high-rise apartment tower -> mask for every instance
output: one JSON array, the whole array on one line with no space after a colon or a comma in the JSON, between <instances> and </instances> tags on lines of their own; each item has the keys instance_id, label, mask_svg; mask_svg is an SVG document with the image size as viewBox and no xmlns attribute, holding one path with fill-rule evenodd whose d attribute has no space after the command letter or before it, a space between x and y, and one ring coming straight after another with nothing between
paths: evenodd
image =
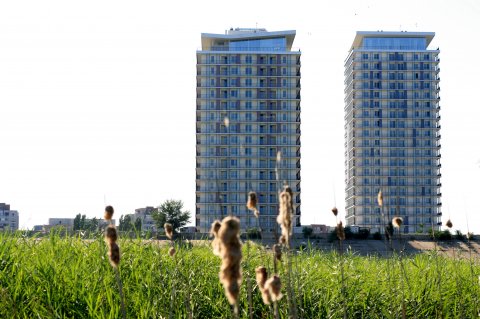
<instances>
[{"instance_id":1,"label":"high-rise apartment tower","mask_svg":"<svg viewBox=\"0 0 480 319\"><path fill-rule=\"evenodd\" d=\"M288 183L294 192L293 198L295 215L294 226L300 226L300 51L291 49L296 31L268 32L264 29L231 29L224 34L201 34L202 49L197 52L196 145L196 227L199 232L208 232L213 221L229 215L240 217L242 230L258 227L256 217L245 207L248 191L256 191L260 215L259 224L265 234L275 231L278 209L278 191L284 182Z\"/></svg>"},{"instance_id":2,"label":"high-rise apartment tower","mask_svg":"<svg viewBox=\"0 0 480 319\"><path fill-rule=\"evenodd\" d=\"M432 228L436 230L440 228L441 205L440 178L440 144L439 49L427 49L435 34L430 32L388 32L357 32L345 63L345 173L346 223L383 232L385 226L394 216L403 217L402 233L425 232ZM383 196L383 208L378 207L377 194L381 189Z\"/></svg>"}]
</instances>

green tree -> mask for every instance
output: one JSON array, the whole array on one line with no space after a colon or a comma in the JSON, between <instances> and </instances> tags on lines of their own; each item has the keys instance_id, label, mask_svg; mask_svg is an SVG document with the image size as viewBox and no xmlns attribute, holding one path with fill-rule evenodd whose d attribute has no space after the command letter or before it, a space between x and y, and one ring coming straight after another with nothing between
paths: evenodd
<instances>
[{"instance_id":1,"label":"green tree","mask_svg":"<svg viewBox=\"0 0 480 319\"><path fill-rule=\"evenodd\" d=\"M308 228L307 226L302 228L302 231L304 238L310 238L312 236L313 232L313 228L309 227Z\"/></svg>"},{"instance_id":2,"label":"green tree","mask_svg":"<svg viewBox=\"0 0 480 319\"><path fill-rule=\"evenodd\" d=\"M88 222L88 226L87 229L91 231L96 231L98 228L99 224L99 220L95 217L94 217Z\"/></svg>"},{"instance_id":3,"label":"green tree","mask_svg":"<svg viewBox=\"0 0 480 319\"><path fill-rule=\"evenodd\" d=\"M122 231L129 231L133 229L133 225L131 217L131 215L121 215L119 222L119 230Z\"/></svg>"},{"instance_id":4,"label":"green tree","mask_svg":"<svg viewBox=\"0 0 480 319\"><path fill-rule=\"evenodd\" d=\"M135 219L134 227L135 231L141 231L142 229L142 221L140 217L137 217L136 221Z\"/></svg>"},{"instance_id":5,"label":"green tree","mask_svg":"<svg viewBox=\"0 0 480 319\"><path fill-rule=\"evenodd\" d=\"M80 223L81 219L81 215L80 213L76 215L74 219L73 226L73 230L75 231L80 230Z\"/></svg>"},{"instance_id":6,"label":"green tree","mask_svg":"<svg viewBox=\"0 0 480 319\"><path fill-rule=\"evenodd\" d=\"M158 230L163 229L164 224L168 222L173 226L174 232L178 232L179 228L180 228L186 225L190 219L191 215L189 211L183 211L183 202L180 200L167 200L158 207L152 213L152 218L154 219L156 226Z\"/></svg>"},{"instance_id":7,"label":"green tree","mask_svg":"<svg viewBox=\"0 0 480 319\"><path fill-rule=\"evenodd\" d=\"M79 226L79 230L85 230L87 222L86 221L86 215L82 215L80 221Z\"/></svg>"}]
</instances>

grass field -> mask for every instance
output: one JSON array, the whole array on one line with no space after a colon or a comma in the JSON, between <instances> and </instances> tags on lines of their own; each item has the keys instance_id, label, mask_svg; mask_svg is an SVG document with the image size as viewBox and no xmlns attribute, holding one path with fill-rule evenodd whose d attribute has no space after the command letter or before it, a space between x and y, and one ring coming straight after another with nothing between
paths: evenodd
<instances>
[{"instance_id":1,"label":"grass field","mask_svg":"<svg viewBox=\"0 0 480 319\"><path fill-rule=\"evenodd\" d=\"M291 257L293 283L296 307L300 318L353 318L402 318L403 310L407 318L477 318L480 304L479 261L440 257L434 253L426 253L408 257L377 258L321 252L307 249ZM41 240L0 234L0 318L121 318L119 290L113 269L109 264L106 245L101 234L91 240L72 237L63 238L55 233ZM168 256L168 246L135 239L119 239L122 256L119 269L126 303L127 318L212 318L231 318L231 310L218 279L220 259L212 254L208 241L203 245L178 247L175 258ZM273 318L272 308L263 304L255 282L255 266L265 265L270 271L273 267L271 253L258 246L250 246L247 268L247 248L244 244L243 282L240 304L240 318L249 318L247 301L246 278L250 276L253 289L254 318ZM279 303L280 317L287 318L288 304L285 296ZM280 266L279 274L285 284L285 268ZM344 274L343 288L340 273L343 268Z\"/></svg>"}]
</instances>

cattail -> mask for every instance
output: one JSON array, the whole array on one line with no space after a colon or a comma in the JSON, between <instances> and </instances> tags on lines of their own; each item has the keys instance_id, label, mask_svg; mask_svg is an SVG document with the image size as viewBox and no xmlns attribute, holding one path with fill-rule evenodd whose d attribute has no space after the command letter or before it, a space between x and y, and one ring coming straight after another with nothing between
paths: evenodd
<instances>
[{"instance_id":1,"label":"cattail","mask_svg":"<svg viewBox=\"0 0 480 319\"><path fill-rule=\"evenodd\" d=\"M105 240L108 244L116 242L118 237L116 229L114 225L110 225L106 228L105 233Z\"/></svg>"},{"instance_id":2,"label":"cattail","mask_svg":"<svg viewBox=\"0 0 480 319\"><path fill-rule=\"evenodd\" d=\"M338 209L335 207L332 208L332 212L334 215L335 216L339 215L338 214Z\"/></svg>"},{"instance_id":3,"label":"cattail","mask_svg":"<svg viewBox=\"0 0 480 319\"><path fill-rule=\"evenodd\" d=\"M114 212L114 210L112 206L107 206L105 207L104 218L106 220L111 220L113 216Z\"/></svg>"},{"instance_id":4,"label":"cattail","mask_svg":"<svg viewBox=\"0 0 480 319\"><path fill-rule=\"evenodd\" d=\"M169 255L173 257L175 255L176 251L174 247L171 247L169 250Z\"/></svg>"},{"instance_id":5,"label":"cattail","mask_svg":"<svg viewBox=\"0 0 480 319\"><path fill-rule=\"evenodd\" d=\"M256 268L256 281L262 296L262 299L265 304L268 305L271 303L270 293L269 293L268 289L265 289L265 285L268 276L266 268L263 266L261 266Z\"/></svg>"},{"instance_id":6,"label":"cattail","mask_svg":"<svg viewBox=\"0 0 480 319\"><path fill-rule=\"evenodd\" d=\"M238 218L230 216L223 219L220 229L218 231L218 237L220 249L220 256L222 259L221 270L220 268L219 278L225 289L225 293L228 300L231 305L237 305L240 291L240 287L242 279L241 268L241 261L242 257L241 246L239 235L240 231L240 222Z\"/></svg>"},{"instance_id":7,"label":"cattail","mask_svg":"<svg viewBox=\"0 0 480 319\"><path fill-rule=\"evenodd\" d=\"M448 228L452 228L453 226L453 225L450 219L448 219L446 223L446 225Z\"/></svg>"},{"instance_id":8,"label":"cattail","mask_svg":"<svg viewBox=\"0 0 480 319\"><path fill-rule=\"evenodd\" d=\"M281 235L279 239L279 243L285 245L287 241L286 236L282 235Z\"/></svg>"},{"instance_id":9,"label":"cattail","mask_svg":"<svg viewBox=\"0 0 480 319\"><path fill-rule=\"evenodd\" d=\"M340 221L337 225L336 229L336 233L339 240L346 240L345 233L342 221Z\"/></svg>"},{"instance_id":10,"label":"cattail","mask_svg":"<svg viewBox=\"0 0 480 319\"><path fill-rule=\"evenodd\" d=\"M279 163L281 162L281 151L278 151L276 155L276 162Z\"/></svg>"},{"instance_id":11,"label":"cattail","mask_svg":"<svg viewBox=\"0 0 480 319\"><path fill-rule=\"evenodd\" d=\"M212 242L212 246L214 255L219 256L220 256L220 248L218 236L218 232L221 226L221 222L219 220L215 220L212 224L210 232L210 235L214 237L213 241Z\"/></svg>"},{"instance_id":12,"label":"cattail","mask_svg":"<svg viewBox=\"0 0 480 319\"><path fill-rule=\"evenodd\" d=\"M276 260L281 261L282 255L281 245L277 244L273 245L272 249L274 253L275 257Z\"/></svg>"},{"instance_id":13,"label":"cattail","mask_svg":"<svg viewBox=\"0 0 480 319\"><path fill-rule=\"evenodd\" d=\"M224 124L227 129L229 126L229 124L230 122L228 117L225 117L224 120Z\"/></svg>"},{"instance_id":14,"label":"cattail","mask_svg":"<svg viewBox=\"0 0 480 319\"><path fill-rule=\"evenodd\" d=\"M398 229L402 226L403 222L403 219L400 217L394 217L392 221L393 226Z\"/></svg>"},{"instance_id":15,"label":"cattail","mask_svg":"<svg viewBox=\"0 0 480 319\"><path fill-rule=\"evenodd\" d=\"M168 238L171 239L172 239L173 235L173 226L169 223L165 223L164 226L165 233Z\"/></svg>"},{"instance_id":16,"label":"cattail","mask_svg":"<svg viewBox=\"0 0 480 319\"><path fill-rule=\"evenodd\" d=\"M381 190L380 190L377 197L378 204L381 208L383 205L383 195Z\"/></svg>"},{"instance_id":17,"label":"cattail","mask_svg":"<svg viewBox=\"0 0 480 319\"><path fill-rule=\"evenodd\" d=\"M248 195L247 205L246 205L248 209L253 211L256 218L260 217L259 216L259 212L257 208L257 197L256 193L252 191L253 192L249 192Z\"/></svg>"},{"instance_id":18,"label":"cattail","mask_svg":"<svg viewBox=\"0 0 480 319\"><path fill-rule=\"evenodd\" d=\"M292 197L293 193L290 187L284 186L284 191L280 193L280 205L279 214L277 217L277 222L281 227L282 235L284 238L287 245L289 244L289 239L292 233L292 226L293 204Z\"/></svg>"},{"instance_id":19,"label":"cattail","mask_svg":"<svg viewBox=\"0 0 480 319\"><path fill-rule=\"evenodd\" d=\"M281 292L281 282L280 278L276 275L274 275L266 281L265 285L265 289L268 289L270 296L271 300L275 302L275 301L279 301L282 297L283 296Z\"/></svg>"},{"instance_id":20,"label":"cattail","mask_svg":"<svg viewBox=\"0 0 480 319\"><path fill-rule=\"evenodd\" d=\"M118 245L114 242L110 242L109 245L109 250L108 254L110 262L112 266L112 267L117 268L119 264L120 260L120 250Z\"/></svg>"}]
</instances>

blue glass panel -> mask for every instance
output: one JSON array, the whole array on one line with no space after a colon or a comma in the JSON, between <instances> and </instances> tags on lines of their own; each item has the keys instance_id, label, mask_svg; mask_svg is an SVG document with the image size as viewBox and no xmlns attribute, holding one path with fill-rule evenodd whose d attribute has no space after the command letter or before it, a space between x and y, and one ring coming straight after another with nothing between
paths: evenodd
<instances>
[{"instance_id":1,"label":"blue glass panel","mask_svg":"<svg viewBox=\"0 0 480 319\"><path fill-rule=\"evenodd\" d=\"M272 39L264 39L236 41L231 41L229 45L229 50L232 51L286 51L286 38L274 38Z\"/></svg>"},{"instance_id":2,"label":"blue glass panel","mask_svg":"<svg viewBox=\"0 0 480 319\"><path fill-rule=\"evenodd\" d=\"M363 39L362 48L365 49L372 49L395 50L426 50L426 38L394 38L372 37L367 37Z\"/></svg>"}]
</instances>

